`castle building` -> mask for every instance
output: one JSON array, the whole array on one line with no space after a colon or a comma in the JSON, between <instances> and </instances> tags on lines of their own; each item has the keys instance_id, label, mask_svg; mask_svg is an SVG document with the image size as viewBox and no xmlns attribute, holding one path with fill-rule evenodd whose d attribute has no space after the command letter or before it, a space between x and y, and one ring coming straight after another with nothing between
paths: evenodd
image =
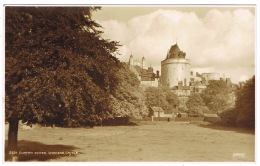
<instances>
[{"instance_id":1,"label":"castle building","mask_svg":"<svg viewBox=\"0 0 260 166\"><path fill-rule=\"evenodd\" d=\"M170 50L168 52L165 60L161 61L161 85L164 86L168 87L174 91L179 96L189 96L190 94L190 60L186 58L186 53L180 50L179 46L176 44L171 46Z\"/></svg>"},{"instance_id":2,"label":"castle building","mask_svg":"<svg viewBox=\"0 0 260 166\"><path fill-rule=\"evenodd\" d=\"M154 71L153 67L149 66L151 67L146 68L146 62L144 57L142 57L141 62L136 59L134 61L134 58L132 54L129 59L129 66L130 70L136 74L138 79L141 81L141 85L146 86L158 86L159 72L158 70L155 75Z\"/></svg>"},{"instance_id":3,"label":"castle building","mask_svg":"<svg viewBox=\"0 0 260 166\"><path fill-rule=\"evenodd\" d=\"M221 78L219 73L202 73L202 77L205 78L206 84L207 85L208 85L208 81L211 80L220 80Z\"/></svg>"},{"instance_id":4,"label":"castle building","mask_svg":"<svg viewBox=\"0 0 260 166\"><path fill-rule=\"evenodd\" d=\"M197 72L190 71L190 60L186 58L186 53L182 51L177 44L172 45L166 56L165 60L161 61L161 76L159 76L159 71L154 72L153 66L147 67L146 62L146 58L142 57L141 61L134 59L133 55L130 55L128 64L131 71L135 73L140 81L142 86L146 87L151 86L158 86L158 85L167 87L177 95L181 99L182 103L185 103L189 96L194 93L202 93L206 89L209 84L209 80L224 80L232 92L236 90L236 85L232 83L230 78L226 78L224 74L221 78L219 73L204 73L200 74Z\"/></svg>"}]
</instances>

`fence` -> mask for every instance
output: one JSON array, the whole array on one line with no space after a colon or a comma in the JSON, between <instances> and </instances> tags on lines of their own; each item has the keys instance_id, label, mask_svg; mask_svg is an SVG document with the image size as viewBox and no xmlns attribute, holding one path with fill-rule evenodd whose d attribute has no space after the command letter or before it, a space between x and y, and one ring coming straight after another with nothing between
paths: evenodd
<instances>
[{"instance_id":1,"label":"fence","mask_svg":"<svg viewBox=\"0 0 260 166\"><path fill-rule=\"evenodd\" d=\"M131 119L124 117L117 117L113 119L112 118L102 122L104 126L121 125L126 125L131 122L147 122L158 121L162 122L164 121L166 122L170 120L170 121L181 122L199 122L206 121L212 123L214 123L220 121L220 118L218 117L177 117L173 118L163 117L146 117L141 119L137 119L131 118Z\"/></svg>"},{"instance_id":2,"label":"fence","mask_svg":"<svg viewBox=\"0 0 260 166\"><path fill-rule=\"evenodd\" d=\"M180 117L170 118L170 119L167 117L152 117L154 118L150 117L146 117L142 119L132 119L129 121L152 121L153 118L153 121L168 121L168 119L171 121L203 121L204 119L204 117Z\"/></svg>"},{"instance_id":3,"label":"fence","mask_svg":"<svg viewBox=\"0 0 260 166\"><path fill-rule=\"evenodd\" d=\"M203 121L204 119L204 117L177 117L173 120L178 121Z\"/></svg>"}]
</instances>

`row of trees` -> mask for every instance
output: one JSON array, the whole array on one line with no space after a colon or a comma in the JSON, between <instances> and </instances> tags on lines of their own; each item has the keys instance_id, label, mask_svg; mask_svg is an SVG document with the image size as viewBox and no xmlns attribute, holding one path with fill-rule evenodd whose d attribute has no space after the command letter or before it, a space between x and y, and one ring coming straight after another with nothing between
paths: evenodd
<instances>
[{"instance_id":1,"label":"row of trees","mask_svg":"<svg viewBox=\"0 0 260 166\"><path fill-rule=\"evenodd\" d=\"M224 111L228 108L231 107L229 95L229 89L225 82L222 80L211 80L210 79L209 84L202 94L193 94L191 95L186 103L186 105L188 109L188 113L194 115L199 116L203 116L204 113L214 113L218 114Z\"/></svg>"},{"instance_id":2,"label":"row of trees","mask_svg":"<svg viewBox=\"0 0 260 166\"><path fill-rule=\"evenodd\" d=\"M255 127L255 79L254 75L251 79L246 82L244 86L236 91L234 95L230 95L230 90L224 81L221 80L217 81L210 81L208 86L202 94L192 94L186 103L188 110L187 112L192 115L201 116L205 113L215 113L221 116L222 123L228 125L232 125L248 127L253 128ZM236 99L234 104L230 101L234 96Z\"/></svg>"},{"instance_id":3,"label":"row of trees","mask_svg":"<svg viewBox=\"0 0 260 166\"><path fill-rule=\"evenodd\" d=\"M176 95L169 89L165 87L161 87L157 88L153 87L150 87L145 90L146 102L146 106L159 106L164 109L166 113L171 113L176 112L183 111L187 112L190 116L203 116L204 113L214 113L219 114L232 106L232 104L230 101L230 90L224 80L211 80L206 88L203 93L199 94L195 93L188 97L187 101L181 109L179 108L180 104L180 101Z\"/></svg>"}]
</instances>

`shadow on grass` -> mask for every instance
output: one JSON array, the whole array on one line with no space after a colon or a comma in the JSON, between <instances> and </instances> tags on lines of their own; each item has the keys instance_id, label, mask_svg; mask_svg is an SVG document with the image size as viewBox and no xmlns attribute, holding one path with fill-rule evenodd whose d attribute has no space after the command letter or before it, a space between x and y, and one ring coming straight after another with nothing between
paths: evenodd
<instances>
[{"instance_id":1,"label":"shadow on grass","mask_svg":"<svg viewBox=\"0 0 260 166\"><path fill-rule=\"evenodd\" d=\"M63 145L48 145L37 142L21 140L22 141L18 141L18 149L16 157L17 157L17 161L47 161L51 159L54 159L68 156L73 157L71 156L75 156L80 153L79 152L75 150L79 149L73 146ZM9 154L9 153L6 149L5 152L5 161L10 161L10 157L11 159L13 156ZM5 145L7 145L7 141L6 140Z\"/></svg>"},{"instance_id":2,"label":"shadow on grass","mask_svg":"<svg viewBox=\"0 0 260 166\"><path fill-rule=\"evenodd\" d=\"M112 123L105 123L101 125L104 126L139 126L138 122L134 121L127 121L129 122L122 123L120 124L119 122L119 124L111 122Z\"/></svg>"},{"instance_id":3,"label":"shadow on grass","mask_svg":"<svg viewBox=\"0 0 260 166\"><path fill-rule=\"evenodd\" d=\"M213 129L217 130L232 131L239 133L242 133L255 135L255 129L241 127L229 126L222 125L218 124L200 124L197 126L201 127Z\"/></svg>"},{"instance_id":4,"label":"shadow on grass","mask_svg":"<svg viewBox=\"0 0 260 166\"><path fill-rule=\"evenodd\" d=\"M138 126L140 125L136 122L130 121L125 125L128 126Z\"/></svg>"}]
</instances>

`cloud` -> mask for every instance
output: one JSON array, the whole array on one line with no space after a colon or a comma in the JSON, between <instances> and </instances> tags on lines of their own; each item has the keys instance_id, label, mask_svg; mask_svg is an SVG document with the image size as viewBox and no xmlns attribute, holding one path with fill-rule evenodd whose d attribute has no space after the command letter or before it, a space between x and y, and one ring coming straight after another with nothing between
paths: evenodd
<instances>
[{"instance_id":1,"label":"cloud","mask_svg":"<svg viewBox=\"0 0 260 166\"><path fill-rule=\"evenodd\" d=\"M195 12L184 12L173 10L164 10L160 9L149 14L135 17L126 22L122 22L115 20L98 21L104 28L104 38L107 38L118 41L122 44L120 60L127 61L129 57L132 53L135 58L140 59L144 56L147 61L147 65L151 65L160 70L160 62L165 59L167 52L172 45L176 43L176 37L179 46L182 51L186 52L186 58L191 59L191 68L201 72L217 72L232 76L233 82L237 82L242 78L250 77L254 74L255 60L255 16L249 10L243 9L239 9L232 11L220 11L215 9L208 11L204 17L198 17Z\"/></svg>"}]
</instances>

